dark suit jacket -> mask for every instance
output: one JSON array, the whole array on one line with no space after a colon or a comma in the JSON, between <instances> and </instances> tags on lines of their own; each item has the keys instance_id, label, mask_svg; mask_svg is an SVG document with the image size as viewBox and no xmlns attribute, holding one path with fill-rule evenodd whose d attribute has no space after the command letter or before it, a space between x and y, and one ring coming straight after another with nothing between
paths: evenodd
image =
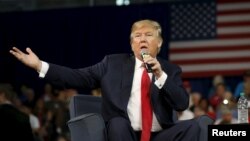
<instances>
[{"instance_id":1,"label":"dark suit jacket","mask_svg":"<svg viewBox=\"0 0 250 141\"><path fill-rule=\"evenodd\" d=\"M34 141L34 138L30 123L29 118L29 116L20 111L15 107L13 105L7 104L0 104L0 135L1 141L18 141L16 140L25 141Z\"/></svg>"},{"instance_id":2,"label":"dark suit jacket","mask_svg":"<svg viewBox=\"0 0 250 141\"><path fill-rule=\"evenodd\" d=\"M105 121L107 121L113 117L120 116L129 119L127 113L127 106L129 99L131 91L135 64L135 57L131 55L127 54L115 54L106 56L102 61L92 66L86 68L78 69L72 69L65 67L51 64L45 78L53 83L62 87L81 87L81 88L85 87L92 88L101 87L103 100L102 109L102 113ZM163 70L168 76L166 81L162 89L158 89L153 82L151 85L151 98L153 109L158 120L162 127L165 128L173 123L173 110L177 110L177 111L186 109L188 106L189 96L184 89L182 85L181 74L181 69L177 66L159 58L157 58L161 65ZM152 80L155 81L154 77Z\"/></svg>"}]
</instances>

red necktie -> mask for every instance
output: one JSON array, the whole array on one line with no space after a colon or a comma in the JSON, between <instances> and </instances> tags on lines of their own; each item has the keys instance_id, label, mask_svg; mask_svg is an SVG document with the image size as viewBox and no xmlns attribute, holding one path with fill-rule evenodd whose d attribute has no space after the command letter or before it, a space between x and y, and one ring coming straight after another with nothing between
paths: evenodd
<instances>
[{"instance_id":1,"label":"red necktie","mask_svg":"<svg viewBox=\"0 0 250 141\"><path fill-rule=\"evenodd\" d=\"M141 102L142 120L142 126L141 141L150 141L150 137L152 124L152 110L150 98L150 79L148 74L145 68L142 75L141 84Z\"/></svg>"}]
</instances>

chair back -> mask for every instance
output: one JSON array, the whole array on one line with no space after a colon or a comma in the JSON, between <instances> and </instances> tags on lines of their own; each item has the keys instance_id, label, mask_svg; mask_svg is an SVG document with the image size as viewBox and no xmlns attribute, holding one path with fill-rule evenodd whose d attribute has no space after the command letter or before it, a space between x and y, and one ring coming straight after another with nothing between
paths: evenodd
<instances>
[{"instance_id":1,"label":"chair back","mask_svg":"<svg viewBox=\"0 0 250 141\"><path fill-rule=\"evenodd\" d=\"M70 101L69 105L70 111L70 117L71 119L78 116L89 113L97 113L101 114L101 104L102 100L101 97L94 96L90 95L78 94L80 95L73 96Z\"/></svg>"},{"instance_id":2,"label":"chair back","mask_svg":"<svg viewBox=\"0 0 250 141\"><path fill-rule=\"evenodd\" d=\"M84 141L82 140L91 141L106 141L107 139L105 124L103 118L101 114L101 101L102 103L101 97L97 97L97 96L78 94L80 95L73 96L70 101L69 105L70 111L70 119L68 122L68 126L70 130L71 136L71 140L74 141Z\"/></svg>"}]
</instances>

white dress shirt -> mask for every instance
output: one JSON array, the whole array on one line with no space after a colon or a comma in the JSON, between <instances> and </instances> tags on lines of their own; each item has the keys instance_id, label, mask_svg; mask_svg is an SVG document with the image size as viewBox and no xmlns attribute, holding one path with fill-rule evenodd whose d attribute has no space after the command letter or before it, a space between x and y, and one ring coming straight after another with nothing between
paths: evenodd
<instances>
[{"instance_id":1,"label":"white dress shirt","mask_svg":"<svg viewBox=\"0 0 250 141\"><path fill-rule=\"evenodd\" d=\"M141 79L144 67L143 69L142 64L143 62L136 58L136 60L134 72L133 83L127 109L128 115L130 119L132 128L136 131L138 131L142 130L142 126L141 106ZM153 113L153 118L152 127L151 131L153 132L162 130L162 129L159 123L156 118L154 111ZM160 89L161 89L167 78L167 77L166 73L163 73L161 77L159 79L155 80L154 84ZM152 81L152 73L149 73L149 76Z\"/></svg>"},{"instance_id":2,"label":"white dress shirt","mask_svg":"<svg viewBox=\"0 0 250 141\"><path fill-rule=\"evenodd\" d=\"M133 81L132 89L131 90L131 94L128 103L127 110L129 118L130 119L132 128L136 131L138 131L142 130L141 109L141 78L143 70L142 64L143 62L136 58L134 74ZM164 84L167 79L167 75L164 71L162 75L162 76L156 80L155 80L154 84L160 89L162 88ZM151 131L153 132L162 130L162 128L157 120L154 111L153 114L153 118L152 127ZM46 62L42 61L42 65L39 75L40 78L44 78L49 68L49 64ZM150 78L152 81L152 73L149 73Z\"/></svg>"}]
</instances>

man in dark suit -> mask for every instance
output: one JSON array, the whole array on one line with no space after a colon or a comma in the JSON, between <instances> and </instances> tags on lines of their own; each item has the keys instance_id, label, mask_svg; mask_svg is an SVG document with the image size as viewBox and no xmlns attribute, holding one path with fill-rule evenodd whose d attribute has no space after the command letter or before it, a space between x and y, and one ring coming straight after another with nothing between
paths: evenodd
<instances>
[{"instance_id":1,"label":"man in dark suit","mask_svg":"<svg viewBox=\"0 0 250 141\"><path fill-rule=\"evenodd\" d=\"M156 21L148 20L141 20L134 23L131 29L130 41L133 53L133 55L125 54L120 54L108 55L100 62L90 67L78 69L73 69L41 61L29 48L26 49L27 54L14 47L10 52L23 63L39 72L39 76L46 79L55 84L65 87L83 87L94 88L101 87L103 100L102 114L107 124L108 137L109 141L147 141L151 140L156 141L168 141L177 140L194 141L198 139L199 129L197 122L194 120L190 120L177 123L173 122L173 110L180 111L184 110L188 107L189 101L189 97L182 85L181 74L181 69L177 66L157 57L162 45L161 29L160 25ZM140 93L149 93L150 100L147 104L141 105L146 101ZM152 73L148 73L144 76L145 65L152 68ZM147 80L152 81L149 88L141 87ZM144 122L145 118L148 122L150 127ZM146 117L144 113L150 113ZM150 130L148 134L146 128ZM145 77L146 79L140 80ZM142 57L144 54L146 57Z\"/></svg>"},{"instance_id":2,"label":"man in dark suit","mask_svg":"<svg viewBox=\"0 0 250 141\"><path fill-rule=\"evenodd\" d=\"M12 99L14 96L14 94L12 90L11 89L10 85L6 84L0 84L0 134L1 140L12 141L18 140L29 141L34 141L34 138L32 130L30 123L29 116L22 112L13 105L12 104Z\"/></svg>"}]
</instances>

